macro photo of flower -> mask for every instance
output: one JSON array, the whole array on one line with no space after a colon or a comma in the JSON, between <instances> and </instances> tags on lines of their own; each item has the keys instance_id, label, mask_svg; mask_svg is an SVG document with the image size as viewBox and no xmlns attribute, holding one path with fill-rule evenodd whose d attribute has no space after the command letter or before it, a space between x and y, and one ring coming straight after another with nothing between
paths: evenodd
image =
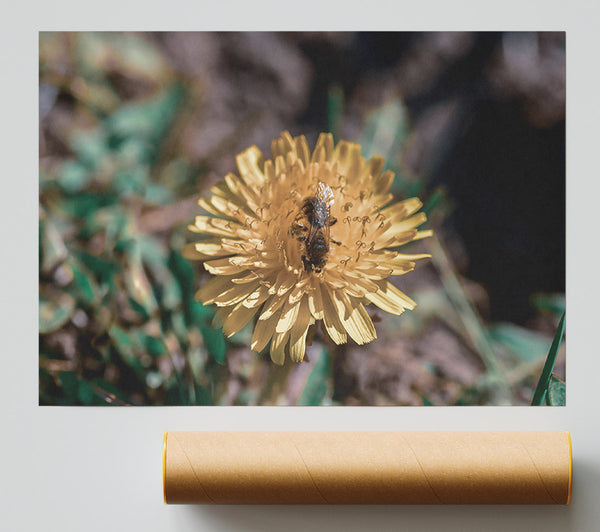
<instances>
[{"instance_id":1,"label":"macro photo of flower","mask_svg":"<svg viewBox=\"0 0 600 532\"><path fill-rule=\"evenodd\" d=\"M194 405L365 406L564 405L566 396L565 199L565 143L566 61L564 32L40 32L39 39L39 403L43 405L122 406Z\"/></svg>"},{"instance_id":2,"label":"macro photo of flower","mask_svg":"<svg viewBox=\"0 0 600 532\"><path fill-rule=\"evenodd\" d=\"M272 159L265 160L259 149L253 145L236 158L241 178L229 173L224 181L211 189L212 197L199 203L213 217L198 216L191 230L210 238L188 246L186 256L204 261L204 268L216 276L199 290L197 297L205 304L216 304L225 335L232 336L257 317L250 349L259 353L270 343L270 356L275 363L282 364L286 354L297 363L304 359L309 326L321 320L329 337L337 344L346 343L348 335L359 345L376 339L375 327L363 303L372 303L383 310L398 315L417 304L388 281L388 276L404 274L414 269L416 260L427 258L427 254L402 254L398 250L403 244L432 235L430 231L419 231L417 227L427 221L417 197L389 205L393 198L389 191L394 177L391 171L383 171L384 160L375 156L367 162L360 156L360 145L342 141L334 147L332 134L321 134L311 154L304 136L294 138L286 131L272 145Z\"/></svg>"}]
</instances>

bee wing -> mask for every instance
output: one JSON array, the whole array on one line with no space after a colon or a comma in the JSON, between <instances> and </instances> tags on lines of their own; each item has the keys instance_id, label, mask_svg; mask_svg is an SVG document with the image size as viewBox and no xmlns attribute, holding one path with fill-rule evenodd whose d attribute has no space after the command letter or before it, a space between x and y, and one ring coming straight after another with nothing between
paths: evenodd
<instances>
[{"instance_id":1,"label":"bee wing","mask_svg":"<svg viewBox=\"0 0 600 532\"><path fill-rule=\"evenodd\" d=\"M330 227L329 223L326 223L323 228L323 234L325 238L325 241L327 245L327 249L329 249L330 237Z\"/></svg>"},{"instance_id":2,"label":"bee wing","mask_svg":"<svg viewBox=\"0 0 600 532\"><path fill-rule=\"evenodd\" d=\"M317 188L316 195L317 200L323 203L329 207L334 203L334 198L332 190L329 186L319 181Z\"/></svg>"}]
</instances>

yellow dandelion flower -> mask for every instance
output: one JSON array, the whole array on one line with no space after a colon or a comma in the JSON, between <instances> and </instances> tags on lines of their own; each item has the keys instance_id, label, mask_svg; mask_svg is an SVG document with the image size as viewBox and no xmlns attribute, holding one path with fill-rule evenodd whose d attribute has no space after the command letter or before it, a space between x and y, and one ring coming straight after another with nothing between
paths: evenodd
<instances>
[{"instance_id":1,"label":"yellow dandelion flower","mask_svg":"<svg viewBox=\"0 0 600 532\"><path fill-rule=\"evenodd\" d=\"M298 363L304 358L309 326L322 319L326 332L336 344L346 343L348 335L359 345L376 339L375 327L364 306L372 303L387 312L398 315L417 304L387 280L389 276L404 274L414 269L415 261L430 256L426 254L409 255L399 253L398 248L411 241L432 235L431 231L420 231L416 228L426 221L419 198L411 198L386 207L393 198L389 192L394 176L391 171L383 171L384 159L376 155L367 162L360 154L360 144L343 141L334 146L332 134L321 134L311 155L305 136L294 137L285 132L271 143L271 159L266 159L255 145L236 156L240 177L231 173L211 189L212 196L198 203L211 216L197 216L191 230L207 237L186 247L185 256L204 261L204 267L215 277L202 286L195 296L205 304L215 304L226 335L231 336L257 317L250 348L259 353L270 343L271 360L282 365L287 354Z\"/></svg>"}]
</instances>

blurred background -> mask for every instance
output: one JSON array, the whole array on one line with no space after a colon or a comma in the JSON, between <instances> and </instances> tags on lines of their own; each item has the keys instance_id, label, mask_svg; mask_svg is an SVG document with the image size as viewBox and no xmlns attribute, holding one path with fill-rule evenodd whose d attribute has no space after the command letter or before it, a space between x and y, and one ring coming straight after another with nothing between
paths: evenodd
<instances>
[{"instance_id":1,"label":"blurred background","mask_svg":"<svg viewBox=\"0 0 600 532\"><path fill-rule=\"evenodd\" d=\"M39 38L39 402L48 405L449 405L530 404L565 303L565 33L315 33L40 33ZM194 301L194 292L209 278L201 265L183 259L180 248L194 237L186 228L200 211L196 201L229 171L235 171L235 154L255 143L268 157L270 142L284 130L306 135L312 148L320 131L361 143L364 156L382 155L396 176L392 190L397 199L420 196L436 237L412 244L411 251L432 253L433 259L419 262L414 272L391 280L419 303L415 310L398 317L371 310L379 338L366 346L332 345L318 332L307 352L309 362L274 366L268 355L249 351L252 324L228 340L211 325L214 310ZM554 370L563 392L565 351L563 343Z\"/></svg>"}]
</instances>

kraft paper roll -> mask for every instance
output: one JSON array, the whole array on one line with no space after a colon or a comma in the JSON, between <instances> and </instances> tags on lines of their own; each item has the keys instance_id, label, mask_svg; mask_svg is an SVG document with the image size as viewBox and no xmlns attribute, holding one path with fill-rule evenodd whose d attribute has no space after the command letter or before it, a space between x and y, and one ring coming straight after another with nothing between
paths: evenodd
<instances>
[{"instance_id":1,"label":"kraft paper roll","mask_svg":"<svg viewBox=\"0 0 600 532\"><path fill-rule=\"evenodd\" d=\"M570 436L568 432L167 432L164 437L163 460L163 482L165 503L196 504L568 504L570 499L572 468Z\"/></svg>"}]
</instances>

